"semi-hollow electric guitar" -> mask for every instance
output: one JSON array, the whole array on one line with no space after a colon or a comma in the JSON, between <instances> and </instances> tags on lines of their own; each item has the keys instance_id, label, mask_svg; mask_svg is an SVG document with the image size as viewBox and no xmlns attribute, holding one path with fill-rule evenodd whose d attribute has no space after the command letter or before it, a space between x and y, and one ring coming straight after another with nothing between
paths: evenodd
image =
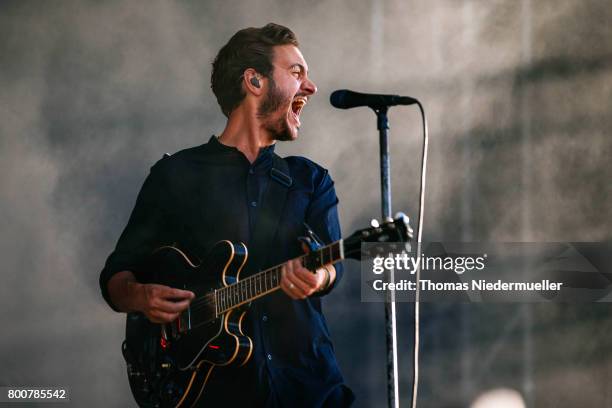
<instances>
[{"instance_id":1,"label":"semi-hollow electric guitar","mask_svg":"<svg viewBox=\"0 0 612 408\"><path fill-rule=\"evenodd\" d=\"M248 253L245 244L225 241L217 243L201 263L196 265L184 252L173 246L165 246L155 250L146 265L146 283L156 283L193 291L197 296L180 316L170 324L152 324L142 313L130 313L127 318L126 337L122 349L126 362L130 386L135 399L140 407L192 407L203 393L208 378L215 366L244 365L250 360L253 349L253 342L242 330L247 304L280 288L282 264L241 279L240 273L247 260ZM361 242L408 242L412 234L405 215L376 226L359 230L349 237L319 248L299 257L306 268L312 271L346 258L361 259Z\"/></svg>"}]
</instances>

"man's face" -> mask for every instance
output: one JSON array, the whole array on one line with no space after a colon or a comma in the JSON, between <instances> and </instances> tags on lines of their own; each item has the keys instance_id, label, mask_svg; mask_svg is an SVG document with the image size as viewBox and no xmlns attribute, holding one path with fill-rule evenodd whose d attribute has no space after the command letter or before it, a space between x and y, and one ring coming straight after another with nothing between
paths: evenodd
<instances>
[{"instance_id":1,"label":"man's face","mask_svg":"<svg viewBox=\"0 0 612 408\"><path fill-rule=\"evenodd\" d=\"M310 95L314 94L317 90L316 86L307 76L308 68L304 58L298 48L292 45L274 46L274 53L272 63L274 68L269 83L268 90L258 110L258 116L263 119L263 126L271 135L274 140L288 141L297 139L300 123L300 114Z\"/></svg>"}]
</instances>

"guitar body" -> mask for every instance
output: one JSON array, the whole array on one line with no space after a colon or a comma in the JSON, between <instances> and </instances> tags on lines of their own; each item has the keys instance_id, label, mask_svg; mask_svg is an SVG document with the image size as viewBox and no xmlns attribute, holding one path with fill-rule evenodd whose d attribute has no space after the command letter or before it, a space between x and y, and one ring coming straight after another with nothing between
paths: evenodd
<instances>
[{"instance_id":1,"label":"guitar body","mask_svg":"<svg viewBox=\"0 0 612 408\"><path fill-rule=\"evenodd\" d=\"M206 383L213 369L218 366L242 366L250 360L253 350L253 341L243 332L242 327L246 314L245 308L253 301L279 289L282 277L283 263L246 277L240 278L240 273L247 261L247 249L244 244L221 240L213 248L201 264L196 264L178 248L170 246L162 247L156 250L135 275L141 283L154 283L176 288L191 290L196 296L184 312L170 324L153 324L141 313L128 313L126 328L126 337L122 349L126 361L129 381L132 392L140 407L179 408L194 406L205 391ZM346 258L361 259L361 242L408 242L413 236L406 216L400 215L394 220L385 222L381 225L359 230L347 238L335 242L323 247L310 246L310 252L297 258L306 269L316 273L317 268L332 264Z\"/></svg>"},{"instance_id":2,"label":"guitar body","mask_svg":"<svg viewBox=\"0 0 612 408\"><path fill-rule=\"evenodd\" d=\"M193 291L197 295L188 310L172 323L164 325L151 323L142 313L128 313L126 325L126 338L122 348L127 363L129 383L133 394L140 407L191 407L196 403L204 391L207 380L215 366L244 365L250 359L253 347L251 339L243 333L242 326L246 313L242 307L218 314L214 294L215 290L236 282L247 260L247 250L244 244L221 240L209 253L204 261L198 266L179 249L171 246L161 247L154 252L143 269L146 275L138 279L143 283L154 283Z\"/></svg>"}]
</instances>

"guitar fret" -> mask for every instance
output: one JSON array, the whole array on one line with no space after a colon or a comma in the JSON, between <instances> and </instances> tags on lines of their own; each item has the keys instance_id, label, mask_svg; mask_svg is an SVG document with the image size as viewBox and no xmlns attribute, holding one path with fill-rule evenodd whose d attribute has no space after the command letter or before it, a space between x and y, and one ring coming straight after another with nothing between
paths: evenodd
<instances>
[{"instance_id":1,"label":"guitar fret","mask_svg":"<svg viewBox=\"0 0 612 408\"><path fill-rule=\"evenodd\" d=\"M231 301L231 293L229 289L227 287L225 290L225 300L226 305L225 307L227 311L230 307Z\"/></svg>"},{"instance_id":2,"label":"guitar fret","mask_svg":"<svg viewBox=\"0 0 612 408\"><path fill-rule=\"evenodd\" d=\"M226 310L227 310L228 306L228 296L227 289L224 288L223 291L223 309Z\"/></svg>"},{"instance_id":3,"label":"guitar fret","mask_svg":"<svg viewBox=\"0 0 612 408\"><path fill-rule=\"evenodd\" d=\"M275 282L274 286L280 285L279 284L280 269L275 268L273 272L273 281Z\"/></svg>"},{"instance_id":4,"label":"guitar fret","mask_svg":"<svg viewBox=\"0 0 612 408\"><path fill-rule=\"evenodd\" d=\"M223 309L225 312L228 308L228 293L227 288L224 288L223 291Z\"/></svg>"},{"instance_id":5,"label":"guitar fret","mask_svg":"<svg viewBox=\"0 0 612 408\"><path fill-rule=\"evenodd\" d=\"M224 288L222 290L222 307L223 311L227 310L227 290L228 289Z\"/></svg>"}]
</instances>

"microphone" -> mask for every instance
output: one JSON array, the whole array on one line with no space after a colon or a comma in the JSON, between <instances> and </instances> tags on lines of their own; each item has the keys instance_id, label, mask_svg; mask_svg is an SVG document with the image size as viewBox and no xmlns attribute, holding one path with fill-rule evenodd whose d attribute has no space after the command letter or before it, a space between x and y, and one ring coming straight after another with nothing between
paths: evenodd
<instances>
[{"instance_id":1,"label":"microphone","mask_svg":"<svg viewBox=\"0 0 612 408\"><path fill-rule=\"evenodd\" d=\"M335 90L330 96L330 102L332 106L341 109L349 109L354 107L367 106L374 109L398 105L409 105L418 103L417 99L411 97L395 95L374 94L360 93L345 89L343 90Z\"/></svg>"}]
</instances>

